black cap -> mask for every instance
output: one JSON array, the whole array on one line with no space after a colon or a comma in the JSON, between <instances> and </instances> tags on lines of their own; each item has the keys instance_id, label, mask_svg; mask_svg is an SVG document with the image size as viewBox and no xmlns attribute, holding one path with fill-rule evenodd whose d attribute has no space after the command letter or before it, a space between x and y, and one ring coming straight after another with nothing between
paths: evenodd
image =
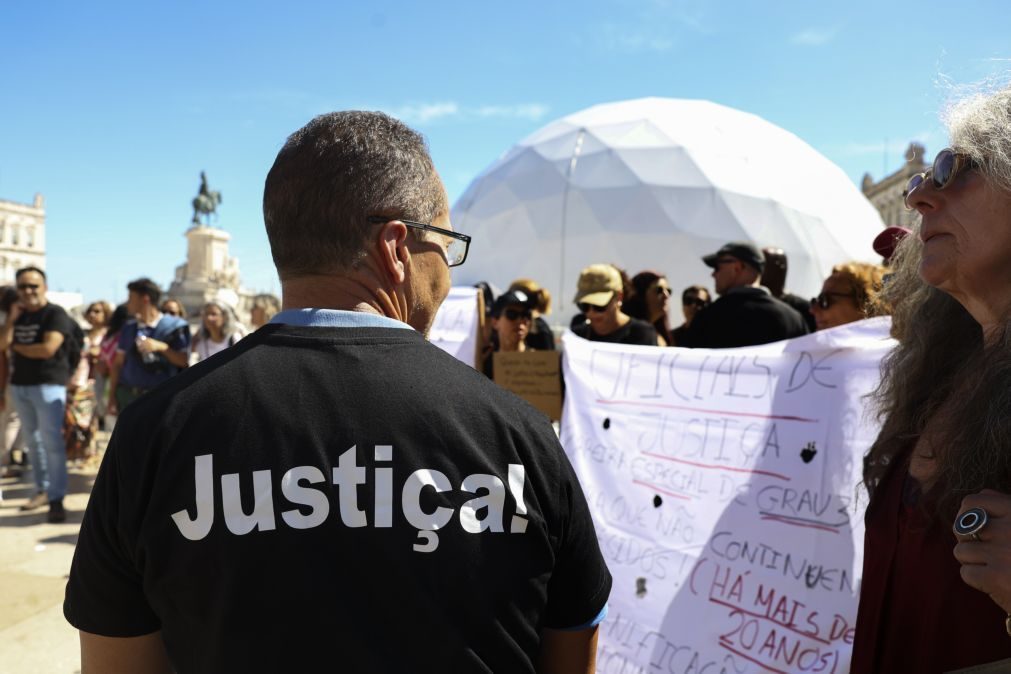
<instances>
[{"instance_id":1,"label":"black cap","mask_svg":"<svg viewBox=\"0 0 1011 674\"><path fill-rule=\"evenodd\" d=\"M533 309L537 301L522 290L516 289L507 292L499 296L492 305L491 311L491 315L496 318L501 315L502 311L509 306L517 305L529 309Z\"/></svg>"},{"instance_id":2,"label":"black cap","mask_svg":"<svg viewBox=\"0 0 1011 674\"><path fill-rule=\"evenodd\" d=\"M751 243L745 242L731 242L721 247L716 253L704 256L702 259L705 264L712 268L716 268L718 258L725 256L731 256L757 269L760 273L764 270L765 258L761 251Z\"/></svg>"}]
</instances>

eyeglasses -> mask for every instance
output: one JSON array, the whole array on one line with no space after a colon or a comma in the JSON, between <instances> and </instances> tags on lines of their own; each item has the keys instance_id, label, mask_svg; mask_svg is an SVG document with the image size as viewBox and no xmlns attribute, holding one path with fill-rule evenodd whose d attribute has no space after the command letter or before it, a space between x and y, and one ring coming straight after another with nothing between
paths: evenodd
<instances>
[{"instance_id":1,"label":"eyeglasses","mask_svg":"<svg viewBox=\"0 0 1011 674\"><path fill-rule=\"evenodd\" d=\"M398 221L411 228L423 231L430 231L448 238L444 251L445 258L449 267L461 266L465 261L469 250L471 236L436 227L430 224L425 224L402 219L379 216L368 216L367 221L372 224L383 224L394 221Z\"/></svg>"},{"instance_id":2,"label":"eyeglasses","mask_svg":"<svg viewBox=\"0 0 1011 674\"><path fill-rule=\"evenodd\" d=\"M941 190L951 185L957 175L966 169L979 167L977 162L968 155L963 153L959 153L949 148L944 148L936 155L931 168L924 172L918 173L910 177L903 193L904 204L907 210L913 209L909 202L909 196L929 178L935 190Z\"/></svg>"},{"instance_id":3,"label":"eyeglasses","mask_svg":"<svg viewBox=\"0 0 1011 674\"><path fill-rule=\"evenodd\" d=\"M587 303L577 303L577 306L582 313L587 314L591 312L604 312L610 304L610 301L606 305L602 306L595 305Z\"/></svg>"},{"instance_id":4,"label":"eyeglasses","mask_svg":"<svg viewBox=\"0 0 1011 674\"><path fill-rule=\"evenodd\" d=\"M683 306L694 306L700 309L704 308L708 305L708 301L701 298L695 297L697 298L690 298L683 301Z\"/></svg>"},{"instance_id":5,"label":"eyeglasses","mask_svg":"<svg viewBox=\"0 0 1011 674\"><path fill-rule=\"evenodd\" d=\"M532 312L529 310L520 310L510 309L506 308L503 312L504 317L511 321L514 321L519 319L532 320Z\"/></svg>"},{"instance_id":6,"label":"eyeglasses","mask_svg":"<svg viewBox=\"0 0 1011 674\"><path fill-rule=\"evenodd\" d=\"M29 290L37 290L41 287L40 284L19 283L16 287L17 289L22 291Z\"/></svg>"},{"instance_id":7,"label":"eyeglasses","mask_svg":"<svg viewBox=\"0 0 1011 674\"><path fill-rule=\"evenodd\" d=\"M853 298L854 296L848 293L836 293L832 292L826 293L823 292L816 297L810 299L810 304L812 308L816 307L823 309L827 309L831 306L833 302L831 298L834 297Z\"/></svg>"},{"instance_id":8,"label":"eyeglasses","mask_svg":"<svg viewBox=\"0 0 1011 674\"><path fill-rule=\"evenodd\" d=\"M671 288L666 286L656 286L653 291L659 296L670 296L672 293Z\"/></svg>"}]
</instances>

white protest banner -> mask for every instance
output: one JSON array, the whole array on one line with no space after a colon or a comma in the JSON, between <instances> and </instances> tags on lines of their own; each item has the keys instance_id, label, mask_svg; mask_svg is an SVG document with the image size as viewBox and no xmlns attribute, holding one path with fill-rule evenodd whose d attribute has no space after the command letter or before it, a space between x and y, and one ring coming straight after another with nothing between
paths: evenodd
<instances>
[{"instance_id":1,"label":"white protest banner","mask_svg":"<svg viewBox=\"0 0 1011 674\"><path fill-rule=\"evenodd\" d=\"M478 305L478 288L466 287L453 287L438 311L429 334L430 342L471 367L475 367L479 324Z\"/></svg>"},{"instance_id":2,"label":"white protest banner","mask_svg":"<svg viewBox=\"0 0 1011 674\"><path fill-rule=\"evenodd\" d=\"M878 385L880 360L892 346L887 318L868 320L792 340L756 347L722 350L634 347L588 342L568 333L564 337L566 394L561 439L587 495L603 553L614 578L607 617L599 632L597 671L602 673L741 674L749 672L844 674L849 669L862 563L863 513L867 495L860 483L863 457L878 432L867 394Z\"/></svg>"}]
</instances>

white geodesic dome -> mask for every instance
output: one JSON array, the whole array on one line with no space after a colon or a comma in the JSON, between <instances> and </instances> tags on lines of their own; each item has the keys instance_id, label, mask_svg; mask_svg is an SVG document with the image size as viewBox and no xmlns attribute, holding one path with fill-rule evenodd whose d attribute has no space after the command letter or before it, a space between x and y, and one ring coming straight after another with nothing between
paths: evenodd
<instances>
[{"instance_id":1,"label":"white geodesic dome","mask_svg":"<svg viewBox=\"0 0 1011 674\"><path fill-rule=\"evenodd\" d=\"M473 181L452 209L454 229L474 236L467 262L453 271L456 285L486 280L505 288L514 278L530 277L551 291L556 309L549 321L567 324L579 271L589 264L609 261L632 274L649 268L667 275L676 294L692 283L713 288L709 270L699 259L729 241L749 240L759 247L780 246L788 256L787 290L806 296L815 295L834 264L851 260L875 261L871 243L883 226L878 213L841 169L796 136L756 116L707 101L649 98L598 105L552 122L511 148ZM680 323L679 303L674 299L672 324Z\"/></svg>"}]
</instances>

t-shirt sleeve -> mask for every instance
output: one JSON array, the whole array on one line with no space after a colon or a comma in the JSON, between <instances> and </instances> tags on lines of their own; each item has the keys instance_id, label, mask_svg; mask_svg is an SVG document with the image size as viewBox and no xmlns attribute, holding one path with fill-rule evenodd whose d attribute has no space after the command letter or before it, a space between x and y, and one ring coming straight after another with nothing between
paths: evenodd
<instances>
[{"instance_id":1,"label":"t-shirt sleeve","mask_svg":"<svg viewBox=\"0 0 1011 674\"><path fill-rule=\"evenodd\" d=\"M70 337L73 331L70 316L64 311L58 308L47 313L43 320L40 331L42 334L39 340L44 339L45 333L52 332L58 332L66 338Z\"/></svg>"},{"instance_id":2,"label":"t-shirt sleeve","mask_svg":"<svg viewBox=\"0 0 1011 674\"><path fill-rule=\"evenodd\" d=\"M548 584L548 600L545 614L544 627L556 629L566 629L589 624L602 612L610 593L612 578L601 553L590 512L578 480L564 452L559 449L561 456L559 487L559 510L566 514L556 554L556 563Z\"/></svg>"},{"instance_id":3,"label":"t-shirt sleeve","mask_svg":"<svg viewBox=\"0 0 1011 674\"><path fill-rule=\"evenodd\" d=\"M118 428L108 449L93 487L89 503L84 516L65 594L64 615L68 622L82 631L110 637L132 637L151 633L160 629L160 621L148 603L143 591L143 579L134 558L135 542L130 540L126 516L136 508L136 504L130 504L124 490L117 460L116 443L123 437Z\"/></svg>"},{"instance_id":4,"label":"t-shirt sleeve","mask_svg":"<svg viewBox=\"0 0 1011 674\"><path fill-rule=\"evenodd\" d=\"M133 344L136 338L136 324L127 324L122 329L119 334L117 350L127 352Z\"/></svg>"},{"instance_id":5,"label":"t-shirt sleeve","mask_svg":"<svg viewBox=\"0 0 1011 674\"><path fill-rule=\"evenodd\" d=\"M171 350L179 352L188 352L191 344L191 336L189 326L185 324L175 330L170 336L168 343Z\"/></svg>"}]
</instances>

